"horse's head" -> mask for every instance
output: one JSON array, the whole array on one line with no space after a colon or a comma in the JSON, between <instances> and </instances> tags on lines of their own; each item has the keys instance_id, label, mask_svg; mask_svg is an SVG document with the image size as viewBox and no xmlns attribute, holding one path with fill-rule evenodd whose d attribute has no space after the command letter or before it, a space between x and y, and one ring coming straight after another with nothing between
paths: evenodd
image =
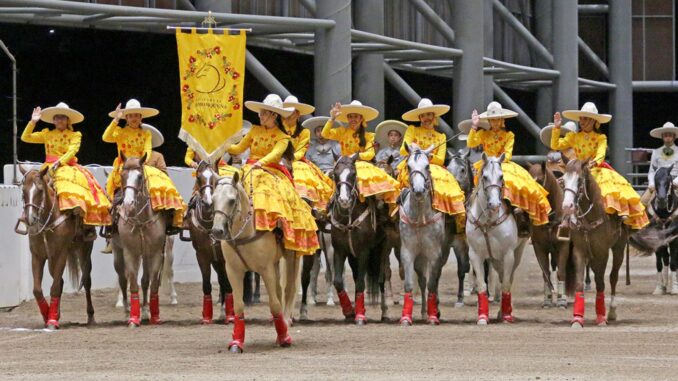
<instances>
[{"instance_id":1,"label":"horse's head","mask_svg":"<svg viewBox=\"0 0 678 381\"><path fill-rule=\"evenodd\" d=\"M343 209L350 209L355 203L358 197L357 180L357 172L355 164L358 158L357 154L349 156L343 156L338 159L334 167L332 175L335 183L335 190L336 200L339 206Z\"/></svg>"},{"instance_id":2,"label":"horse's head","mask_svg":"<svg viewBox=\"0 0 678 381\"><path fill-rule=\"evenodd\" d=\"M139 194L145 194L146 189L143 166L147 158L145 153L141 158L128 158L121 152L121 158L124 163L121 172L121 183L123 194L123 202L122 207L124 211L129 212L133 211L136 206L137 198Z\"/></svg>"},{"instance_id":3,"label":"horse's head","mask_svg":"<svg viewBox=\"0 0 678 381\"><path fill-rule=\"evenodd\" d=\"M213 200L213 193L217 183L218 177L218 162L212 165L206 162L201 161L196 170L196 187L199 191L200 199L203 205L208 207L212 206Z\"/></svg>"},{"instance_id":4,"label":"horse's head","mask_svg":"<svg viewBox=\"0 0 678 381\"><path fill-rule=\"evenodd\" d=\"M589 169L586 161L574 160L569 160L566 165L565 172L562 178L563 182L564 195L562 205L564 216L574 216L576 211L582 194L586 192L586 180L589 175Z\"/></svg>"},{"instance_id":5,"label":"horse's head","mask_svg":"<svg viewBox=\"0 0 678 381\"><path fill-rule=\"evenodd\" d=\"M487 200L487 205L490 212L494 214L498 212L503 202L503 196L504 182L503 173L501 165L505 158L505 154L503 153L498 157L489 157L483 152L482 157L483 165L479 177L478 185L484 193Z\"/></svg>"},{"instance_id":6,"label":"horse's head","mask_svg":"<svg viewBox=\"0 0 678 381\"><path fill-rule=\"evenodd\" d=\"M452 173L463 190L467 193L471 192L472 184L472 170L469 158L470 154L470 150L462 150L455 152L448 151L448 155L450 160L447 166L448 171Z\"/></svg>"},{"instance_id":7,"label":"horse's head","mask_svg":"<svg viewBox=\"0 0 678 381\"><path fill-rule=\"evenodd\" d=\"M423 151L418 145L414 144L410 145L406 143L405 146L408 153L407 164L409 175L409 181L412 194L415 199L421 200L427 193L431 191L432 185L430 170L430 161L429 161L431 153L435 147L433 145Z\"/></svg>"},{"instance_id":8,"label":"horse's head","mask_svg":"<svg viewBox=\"0 0 678 381\"><path fill-rule=\"evenodd\" d=\"M375 164L377 167L383 170L390 176L395 178L395 171L392 166L392 164L395 160L393 156L391 155L387 158L389 159L379 161Z\"/></svg>"},{"instance_id":9,"label":"horse's head","mask_svg":"<svg viewBox=\"0 0 678 381\"><path fill-rule=\"evenodd\" d=\"M20 165L20 170L24 176L22 183L22 193L24 204L24 214L26 219L26 223L29 227L39 222L42 214L46 207L50 192L50 187L49 183L46 179L49 167L46 167L40 171L36 170L26 170Z\"/></svg>"},{"instance_id":10,"label":"horse's head","mask_svg":"<svg viewBox=\"0 0 678 381\"><path fill-rule=\"evenodd\" d=\"M211 232L212 237L216 239L226 239L234 218L241 212L242 207L240 199L241 194L244 190L241 185L239 173L235 172L232 176L221 177L216 180L216 184L212 198L214 210L214 217Z\"/></svg>"},{"instance_id":11,"label":"horse's head","mask_svg":"<svg viewBox=\"0 0 678 381\"><path fill-rule=\"evenodd\" d=\"M657 208L664 210L668 209L670 194L671 196L672 182L673 180L671 175L671 171L674 165L673 164L669 167L664 167L657 169L654 176L656 193L655 200Z\"/></svg>"}]
</instances>

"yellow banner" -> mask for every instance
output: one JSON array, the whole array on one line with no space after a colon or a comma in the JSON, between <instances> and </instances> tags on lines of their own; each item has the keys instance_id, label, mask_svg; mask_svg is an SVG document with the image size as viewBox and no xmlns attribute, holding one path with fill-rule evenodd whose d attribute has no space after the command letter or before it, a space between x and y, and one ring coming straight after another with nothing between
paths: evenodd
<instances>
[{"instance_id":1,"label":"yellow banner","mask_svg":"<svg viewBox=\"0 0 678 381\"><path fill-rule=\"evenodd\" d=\"M182 103L182 122L179 137L198 153L202 159L212 162L221 157L230 143L229 138L242 128L242 117L246 46L245 30L229 34L229 30L217 35L211 30L204 34L191 30L190 34L177 29L176 34L179 63L180 83L180 91Z\"/></svg>"}]
</instances>

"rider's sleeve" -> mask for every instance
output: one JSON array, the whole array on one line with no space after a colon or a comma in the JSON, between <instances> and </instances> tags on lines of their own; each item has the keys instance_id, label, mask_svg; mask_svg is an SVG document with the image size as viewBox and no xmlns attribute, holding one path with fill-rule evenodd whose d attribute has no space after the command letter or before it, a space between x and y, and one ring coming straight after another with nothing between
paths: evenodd
<instances>
[{"instance_id":1,"label":"rider's sleeve","mask_svg":"<svg viewBox=\"0 0 678 381\"><path fill-rule=\"evenodd\" d=\"M607 148L607 139L606 135L602 134L599 134L598 139L598 144L596 148L596 151L595 156L593 159L596 163L596 164L600 165L605 159L606 152Z\"/></svg>"},{"instance_id":2,"label":"rider's sleeve","mask_svg":"<svg viewBox=\"0 0 678 381\"><path fill-rule=\"evenodd\" d=\"M408 126L407 130L406 130L400 150L400 155L404 157L408 155L407 148L406 150L406 145L411 145L413 141L414 139L415 141L415 127L411 126Z\"/></svg>"},{"instance_id":3,"label":"rider's sleeve","mask_svg":"<svg viewBox=\"0 0 678 381\"><path fill-rule=\"evenodd\" d=\"M566 136L562 138L560 136L560 128L553 128L551 136L551 149L561 151L572 147L572 141L574 134L570 132L566 134Z\"/></svg>"},{"instance_id":4,"label":"rider's sleeve","mask_svg":"<svg viewBox=\"0 0 678 381\"><path fill-rule=\"evenodd\" d=\"M366 149L362 152L359 153L359 156L360 160L366 161L370 161L375 157L374 138L374 134L372 133L365 133L366 143L367 149Z\"/></svg>"},{"instance_id":5,"label":"rider's sleeve","mask_svg":"<svg viewBox=\"0 0 678 381\"><path fill-rule=\"evenodd\" d=\"M507 162L511 160L512 158L512 153L514 145L515 136L512 132L508 132L506 135L506 141L504 147L504 151L503 151L505 155L504 161Z\"/></svg>"},{"instance_id":6,"label":"rider's sleeve","mask_svg":"<svg viewBox=\"0 0 678 381\"><path fill-rule=\"evenodd\" d=\"M310 129L304 129L299 136L299 141L297 147L295 147L295 152L294 157L295 161L303 158L309 148L310 138Z\"/></svg>"},{"instance_id":7,"label":"rider's sleeve","mask_svg":"<svg viewBox=\"0 0 678 381\"><path fill-rule=\"evenodd\" d=\"M189 147L188 146L184 159L185 164L190 167L193 165L194 161L195 154L193 150Z\"/></svg>"},{"instance_id":8,"label":"rider's sleeve","mask_svg":"<svg viewBox=\"0 0 678 381\"><path fill-rule=\"evenodd\" d=\"M21 136L21 140L26 143L36 143L41 144L45 142L45 134L50 130L46 128L41 131L37 132L32 132L37 124L32 121L30 121L25 128Z\"/></svg>"},{"instance_id":9,"label":"rider's sleeve","mask_svg":"<svg viewBox=\"0 0 678 381\"><path fill-rule=\"evenodd\" d=\"M446 152L446 143L445 145L446 138L444 134L439 134L437 139L435 143L436 147L432 153L430 163L433 164L442 166L444 164ZM427 148L429 147L424 147Z\"/></svg>"},{"instance_id":10,"label":"rider's sleeve","mask_svg":"<svg viewBox=\"0 0 678 381\"><path fill-rule=\"evenodd\" d=\"M119 127L117 123L113 120L106 129L103 134L102 138L104 142L111 143L117 143L117 138L122 128Z\"/></svg>"},{"instance_id":11,"label":"rider's sleeve","mask_svg":"<svg viewBox=\"0 0 678 381\"><path fill-rule=\"evenodd\" d=\"M247 150L250 146L252 142L252 130L249 131L241 141L237 144L232 145L228 148L227 152L232 155L237 155L241 154Z\"/></svg>"},{"instance_id":12,"label":"rider's sleeve","mask_svg":"<svg viewBox=\"0 0 678 381\"><path fill-rule=\"evenodd\" d=\"M81 144L81 139L82 135L81 132L74 132L71 137L69 144L68 149L65 154L60 157L59 160L60 164L66 164L72 159L73 159L78 152Z\"/></svg>"},{"instance_id":13,"label":"rider's sleeve","mask_svg":"<svg viewBox=\"0 0 678 381\"><path fill-rule=\"evenodd\" d=\"M282 156L285 152L290 141L289 137L285 136L285 137L278 140L275 144L272 150L258 161L263 165L274 163L278 163L281 160Z\"/></svg>"},{"instance_id":14,"label":"rider's sleeve","mask_svg":"<svg viewBox=\"0 0 678 381\"><path fill-rule=\"evenodd\" d=\"M339 132L338 128L333 128L334 123L331 119L326 122L321 132L321 136L326 139L333 140L339 140L338 136L338 132Z\"/></svg>"},{"instance_id":15,"label":"rider's sleeve","mask_svg":"<svg viewBox=\"0 0 678 381\"><path fill-rule=\"evenodd\" d=\"M652 153L650 162L650 166L648 172L648 187L654 187L655 185L654 177L655 171L654 167L658 167L658 159L657 150L653 150Z\"/></svg>"},{"instance_id":16,"label":"rider's sleeve","mask_svg":"<svg viewBox=\"0 0 678 381\"><path fill-rule=\"evenodd\" d=\"M477 130L471 129L468 136L467 141L467 147L471 148L475 148L483 143L482 141L484 136L483 129L479 129Z\"/></svg>"},{"instance_id":17,"label":"rider's sleeve","mask_svg":"<svg viewBox=\"0 0 678 381\"><path fill-rule=\"evenodd\" d=\"M145 129L144 131L145 139L144 148L144 152L146 155L146 160L150 160L152 153L152 135L150 131L151 130Z\"/></svg>"}]
</instances>

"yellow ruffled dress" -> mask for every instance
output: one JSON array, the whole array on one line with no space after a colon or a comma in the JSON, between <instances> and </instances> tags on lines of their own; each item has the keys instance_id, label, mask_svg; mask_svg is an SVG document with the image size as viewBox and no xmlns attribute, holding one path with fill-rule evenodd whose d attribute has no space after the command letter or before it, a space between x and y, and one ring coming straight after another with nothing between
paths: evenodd
<instances>
[{"instance_id":1,"label":"yellow ruffled dress","mask_svg":"<svg viewBox=\"0 0 678 381\"><path fill-rule=\"evenodd\" d=\"M356 161L356 167L359 193L362 200L366 197L377 195L383 195L383 200L390 205L390 209L394 209L399 193L399 182L381 169L368 162L375 157L374 140L374 133L366 132L365 135L366 142L365 147L360 147L359 137L355 131L346 127L342 127L332 128L334 122L329 120L322 129L322 137L326 139L338 141L340 145L342 156L349 156L358 153L360 160Z\"/></svg>"},{"instance_id":2,"label":"yellow ruffled dress","mask_svg":"<svg viewBox=\"0 0 678 381\"><path fill-rule=\"evenodd\" d=\"M255 212L255 226L257 230L270 231L277 227L281 228L284 238L284 247L289 250L293 250L303 255L312 255L319 247L316 224L311 212L311 208L299 195L296 191L293 183L279 163L290 141L290 137L277 128L268 129L260 126L253 126L246 136L237 144L230 147L227 152L235 155L240 154L249 148L250 156L247 164L242 167L243 179L243 185L247 193L254 192L250 195ZM262 169L252 168L252 164L258 161L262 164Z\"/></svg>"},{"instance_id":3,"label":"yellow ruffled dress","mask_svg":"<svg viewBox=\"0 0 678 381\"><path fill-rule=\"evenodd\" d=\"M120 154L122 153L127 157L139 158L146 154L150 159L152 147L150 130L127 127L123 128L119 127L116 122L112 121L103 134L103 141L117 144L118 155L114 161L112 171L107 179L106 190L112 199L115 192L121 186L120 174L123 164ZM151 204L154 211L163 210L175 210L172 225L176 227L181 227L186 206L181 196L168 175L158 169L151 166L144 166L144 175L146 179L151 199Z\"/></svg>"},{"instance_id":4,"label":"yellow ruffled dress","mask_svg":"<svg viewBox=\"0 0 678 381\"><path fill-rule=\"evenodd\" d=\"M593 160L599 165L591 169L591 174L600 188L607 214L616 214L629 217L623 222L633 229L639 229L650 223L645 211L645 206L640 202L640 197L627 180L614 170L609 168L604 163L607 146L607 139L605 135L594 131L588 132L570 132L560 139L560 129L553 128L551 143L551 148L555 150L564 150L572 148L578 160Z\"/></svg>"},{"instance_id":5,"label":"yellow ruffled dress","mask_svg":"<svg viewBox=\"0 0 678 381\"><path fill-rule=\"evenodd\" d=\"M471 129L466 145L470 148L474 148L482 144L484 152L489 156L497 157L505 152L505 158L502 168L504 179L504 198L508 199L513 206L520 208L528 213L533 225L538 226L548 223L548 215L552 210L547 198L548 192L521 166L511 161L514 142L515 137L513 133L502 129L497 131L481 129L475 130ZM482 159L474 164L477 174L482 168ZM557 136L558 132L554 130L553 134ZM477 177L473 180L477 183Z\"/></svg>"},{"instance_id":6,"label":"yellow ruffled dress","mask_svg":"<svg viewBox=\"0 0 678 381\"><path fill-rule=\"evenodd\" d=\"M296 137L293 136L296 126L285 126L294 148L293 176L294 180L295 188L301 197L310 200L318 210L325 210L334 191L334 182L326 175L313 163L305 158L306 153L309 147L310 139L310 131L304 127Z\"/></svg>"},{"instance_id":7,"label":"yellow ruffled dress","mask_svg":"<svg viewBox=\"0 0 678 381\"><path fill-rule=\"evenodd\" d=\"M26 127L21 137L22 141L27 143L44 144L46 154L46 158L44 166L58 161L60 165L54 175L54 183L58 198L60 211L78 208L85 225L111 225L111 219L109 211L111 205L104 191L90 172L85 168L79 165L75 156L78 152L81 144L81 133L73 131L70 127L64 131L52 130L46 128L38 132L33 132L35 125L31 120Z\"/></svg>"}]
</instances>

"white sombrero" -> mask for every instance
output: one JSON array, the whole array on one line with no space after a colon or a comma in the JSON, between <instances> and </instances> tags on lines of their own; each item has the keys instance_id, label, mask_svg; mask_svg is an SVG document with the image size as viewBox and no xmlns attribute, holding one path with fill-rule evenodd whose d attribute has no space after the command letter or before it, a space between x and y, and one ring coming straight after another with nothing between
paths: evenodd
<instances>
[{"instance_id":1,"label":"white sombrero","mask_svg":"<svg viewBox=\"0 0 678 381\"><path fill-rule=\"evenodd\" d=\"M279 95L275 94L268 94L262 102L252 101L246 101L245 106L250 110L254 112L258 113L262 110L267 110L278 114L285 118L290 115L296 110L291 107L284 107L283 102Z\"/></svg>"},{"instance_id":2,"label":"white sombrero","mask_svg":"<svg viewBox=\"0 0 678 381\"><path fill-rule=\"evenodd\" d=\"M674 124L670 122L667 122L661 127L650 130L650 136L657 138L662 139L664 133L673 133L675 137L676 135L678 138L678 128Z\"/></svg>"},{"instance_id":3,"label":"white sombrero","mask_svg":"<svg viewBox=\"0 0 678 381\"><path fill-rule=\"evenodd\" d=\"M466 140L466 139L469 133L472 128L472 119L468 119L463 121L458 124L458 128L462 133L464 135L459 136L459 140ZM480 119L479 123L479 127L484 129L486 130L490 128L490 123L485 120ZM464 139L462 139L462 136L464 136Z\"/></svg>"},{"instance_id":4,"label":"white sombrero","mask_svg":"<svg viewBox=\"0 0 678 381\"><path fill-rule=\"evenodd\" d=\"M156 128L155 127L145 123L142 123L141 127L144 129L150 130L152 137L152 147L155 148L161 146L164 142L164 137L162 133Z\"/></svg>"},{"instance_id":5,"label":"white sombrero","mask_svg":"<svg viewBox=\"0 0 678 381\"><path fill-rule=\"evenodd\" d=\"M84 119L84 115L76 110L72 109L64 102L59 102L56 106L43 109L41 113L40 119L45 122L53 124L53 120L54 116L59 115L64 115L68 117L70 124L74 124L82 122Z\"/></svg>"},{"instance_id":6,"label":"white sombrero","mask_svg":"<svg viewBox=\"0 0 678 381\"><path fill-rule=\"evenodd\" d=\"M393 130L398 131L403 138L408 127L406 124L396 120L385 120L378 124L375 130L375 139L381 147L386 147L389 145L388 140L388 133Z\"/></svg>"},{"instance_id":7,"label":"white sombrero","mask_svg":"<svg viewBox=\"0 0 678 381\"><path fill-rule=\"evenodd\" d=\"M363 116L365 122L368 122L378 117L379 111L371 107L363 105L360 101L354 100L349 104L341 105L341 114L336 119L342 122L348 123L347 115L352 113L359 114Z\"/></svg>"},{"instance_id":8,"label":"white sombrero","mask_svg":"<svg viewBox=\"0 0 678 381\"><path fill-rule=\"evenodd\" d=\"M127 101L124 109L121 109L124 117L129 114L141 114L142 118L146 118L155 116L159 114L158 110L154 108L142 107L139 101L135 99L131 99ZM116 111L113 111L108 114L111 117L115 118Z\"/></svg>"},{"instance_id":9,"label":"white sombrero","mask_svg":"<svg viewBox=\"0 0 678 381\"><path fill-rule=\"evenodd\" d=\"M554 127L553 123L549 123L548 125L541 129L540 134L540 139L543 144L550 148L551 144L552 131ZM570 120L561 126L560 133L561 138L570 132L577 132L577 127L575 123Z\"/></svg>"},{"instance_id":10,"label":"white sombrero","mask_svg":"<svg viewBox=\"0 0 678 381\"><path fill-rule=\"evenodd\" d=\"M308 104L302 103L299 102L297 97L290 95L283 101L283 107L291 107L297 110L301 116L306 115L313 113L315 111L315 107Z\"/></svg>"},{"instance_id":11,"label":"white sombrero","mask_svg":"<svg viewBox=\"0 0 678 381\"><path fill-rule=\"evenodd\" d=\"M330 118L331 117L323 116L315 116L317 117L313 117L309 118L302 122L302 127L312 130L313 130L318 127L323 127L327 122Z\"/></svg>"},{"instance_id":12,"label":"white sombrero","mask_svg":"<svg viewBox=\"0 0 678 381\"><path fill-rule=\"evenodd\" d=\"M514 111L508 109L504 109L499 102L493 101L487 106L487 110L479 115L480 119L484 120L493 119L506 119L516 117L518 116L518 113Z\"/></svg>"},{"instance_id":13,"label":"white sombrero","mask_svg":"<svg viewBox=\"0 0 678 381\"><path fill-rule=\"evenodd\" d=\"M588 117L596 120L601 123L608 123L611 119L613 115L607 114L600 114L596 106L593 102L587 102L582 106L581 110L567 110L562 112L563 116L571 120L578 121L580 117Z\"/></svg>"},{"instance_id":14,"label":"white sombrero","mask_svg":"<svg viewBox=\"0 0 678 381\"><path fill-rule=\"evenodd\" d=\"M402 119L406 121L419 121L419 115L430 112L434 113L436 117L443 115L450 110L450 106L442 104L433 104L431 100L427 98L422 98L419 103L418 107L403 114L402 115Z\"/></svg>"}]
</instances>

